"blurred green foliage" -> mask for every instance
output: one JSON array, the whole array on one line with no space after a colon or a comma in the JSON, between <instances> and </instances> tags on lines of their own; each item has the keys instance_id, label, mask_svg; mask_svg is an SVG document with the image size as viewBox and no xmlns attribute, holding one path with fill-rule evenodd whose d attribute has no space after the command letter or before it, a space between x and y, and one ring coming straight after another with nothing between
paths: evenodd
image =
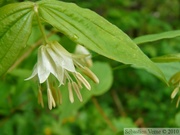
<instances>
[{"instance_id":1,"label":"blurred green foliage","mask_svg":"<svg viewBox=\"0 0 180 135\"><path fill-rule=\"evenodd\" d=\"M0 80L0 93L1 97L0 104L0 135L33 135L97 135L101 134L106 135L111 135L117 133L122 135L124 127L180 127L180 112L179 108L175 108L176 101L171 101L170 96L173 88L167 86L159 80L150 74L144 71L131 68L93 53L93 60L96 62L93 70L102 75L99 79L104 79L104 85L109 82L110 84L104 88L102 87L94 90L105 90L99 94L92 94L93 92L87 92L88 98L83 96L84 100L83 104L78 101L72 105L60 106L51 111L46 107L47 100L45 100L45 108L41 108L41 106L37 104L37 93L38 87L36 83L31 81L23 81L30 74L33 65L36 61L36 51L33 51L32 55L20 64L16 69L9 73ZM73 2L82 7L93 10L120 28L132 38L133 38L143 35L164 32L170 30L180 29L179 19L180 19L180 0L153 0L149 1L137 0L85 0L63 0L66 2ZM172 39L167 39L141 45L140 47L149 57L153 57L173 53L178 53L180 49L180 38L179 37ZM28 46L30 49L32 44L33 43L37 42L40 36L37 29L35 29L29 41ZM58 36L51 36L52 39L58 39L61 43L71 44L72 42L59 33ZM0 6L18 1L19 2L24 0L0 0ZM103 63L108 69L103 72ZM176 68L180 69L179 62L176 66ZM44 92L44 99L46 99L46 92ZM62 117L65 113L67 117ZM22 52L23 57L24 52Z\"/></svg>"}]
</instances>

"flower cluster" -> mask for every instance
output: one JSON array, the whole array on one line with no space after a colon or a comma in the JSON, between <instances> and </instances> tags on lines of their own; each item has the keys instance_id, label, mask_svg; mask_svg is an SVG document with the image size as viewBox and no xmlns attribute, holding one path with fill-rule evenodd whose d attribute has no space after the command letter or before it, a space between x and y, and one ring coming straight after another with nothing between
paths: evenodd
<instances>
[{"instance_id":1,"label":"flower cluster","mask_svg":"<svg viewBox=\"0 0 180 135\"><path fill-rule=\"evenodd\" d=\"M92 89L88 81L84 78L82 74L76 70L76 68L81 69L79 70L96 83L99 83L99 78L98 80L97 76L87 67L93 64L92 63L90 55L88 51L83 47L78 45L74 55L70 53L57 42L52 42L45 45L40 46L38 50L38 58L37 62L34 67L32 75L28 78L26 80L32 79L36 76L37 76L40 84L44 83L45 82L47 83L47 87L48 103L49 109L51 109L56 106L58 100L61 104L61 95L59 90L56 95L55 93L54 95L54 88L51 84L48 79L51 74L58 80L59 84L59 86L64 85L67 83L69 92L69 98L72 103L74 102L73 90L75 92L80 101L82 101L82 97L80 91L80 90L84 85L88 90ZM38 100L41 105L44 106L41 87L40 87L38 96Z\"/></svg>"}]
</instances>

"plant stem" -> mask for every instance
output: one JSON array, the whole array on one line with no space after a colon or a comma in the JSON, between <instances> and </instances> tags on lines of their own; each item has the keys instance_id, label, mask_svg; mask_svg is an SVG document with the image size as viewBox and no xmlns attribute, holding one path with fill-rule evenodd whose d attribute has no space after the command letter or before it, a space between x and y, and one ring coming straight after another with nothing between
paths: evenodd
<instances>
[{"instance_id":1,"label":"plant stem","mask_svg":"<svg viewBox=\"0 0 180 135\"><path fill-rule=\"evenodd\" d=\"M116 128L107 116L104 112L100 105L99 104L96 98L94 97L92 97L92 100L97 109L101 115L104 119L107 124L112 130L115 134L117 131L117 129Z\"/></svg>"},{"instance_id":2,"label":"plant stem","mask_svg":"<svg viewBox=\"0 0 180 135\"><path fill-rule=\"evenodd\" d=\"M121 116L126 116L126 114L124 110L124 108L122 104L120 98L119 100L118 93L114 90L111 91L112 95L112 96L116 106L117 106L117 108Z\"/></svg>"},{"instance_id":3,"label":"plant stem","mask_svg":"<svg viewBox=\"0 0 180 135\"><path fill-rule=\"evenodd\" d=\"M17 60L11 67L8 71L9 72L10 72L14 69L28 57L36 48L42 44L43 40L41 39L39 39L36 43L32 45L27 49L26 49L22 55L23 56L20 56ZM46 36L48 37L52 36L55 32L56 31L53 31Z\"/></svg>"},{"instance_id":4,"label":"plant stem","mask_svg":"<svg viewBox=\"0 0 180 135\"><path fill-rule=\"evenodd\" d=\"M38 7L35 3L34 8L34 9L36 16L39 27L43 37L43 39L46 45L48 42L48 40L46 35L45 32L43 25L42 26L41 22L38 12Z\"/></svg>"}]
</instances>

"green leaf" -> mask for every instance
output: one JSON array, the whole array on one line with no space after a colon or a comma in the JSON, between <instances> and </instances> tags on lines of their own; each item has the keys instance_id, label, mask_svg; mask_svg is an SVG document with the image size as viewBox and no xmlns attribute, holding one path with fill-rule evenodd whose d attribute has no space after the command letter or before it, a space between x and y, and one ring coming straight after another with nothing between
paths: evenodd
<instances>
[{"instance_id":1,"label":"green leaf","mask_svg":"<svg viewBox=\"0 0 180 135\"><path fill-rule=\"evenodd\" d=\"M157 34L152 34L139 37L135 38L134 41L135 43L139 45L140 44L144 43L151 42L163 39L170 38L174 38L180 36L180 30L173 30L175 31L170 31Z\"/></svg>"},{"instance_id":2,"label":"green leaf","mask_svg":"<svg viewBox=\"0 0 180 135\"><path fill-rule=\"evenodd\" d=\"M113 75L111 67L106 63L100 62L95 62L93 68L92 66L92 71L96 74L100 81L100 83L99 84L95 84L92 82L91 81L92 90L89 92L91 92L93 96L98 96L103 94L108 90L109 90L113 82Z\"/></svg>"},{"instance_id":3,"label":"green leaf","mask_svg":"<svg viewBox=\"0 0 180 135\"><path fill-rule=\"evenodd\" d=\"M0 76L5 73L8 69L13 63L17 58L17 57L20 52L25 46L31 32L31 28L33 16L32 7L33 7L33 3L29 2L25 2L27 3L22 3L10 4L0 8Z\"/></svg>"},{"instance_id":4,"label":"green leaf","mask_svg":"<svg viewBox=\"0 0 180 135\"><path fill-rule=\"evenodd\" d=\"M180 54L170 54L168 55L161 56L159 57L155 57L151 59L153 61L158 63L162 63L173 62L180 62Z\"/></svg>"},{"instance_id":5,"label":"green leaf","mask_svg":"<svg viewBox=\"0 0 180 135\"><path fill-rule=\"evenodd\" d=\"M81 107L93 96L101 95L109 90L112 84L113 80L112 70L110 66L106 63L99 62L95 62L92 68L92 71L96 74L100 81L100 83L98 84L93 83L91 80L87 79L90 83L91 87L91 91L89 91L85 88L81 89L82 99L83 97L83 102L81 102L78 100L76 95L74 91L74 96L75 100L74 103L70 103L68 94L69 96L68 88L64 86L63 88L61 85L62 99L62 105L60 105L60 109L62 110L61 117L62 118L68 117L70 115L75 111ZM68 105L68 109L67 107Z\"/></svg>"},{"instance_id":6,"label":"green leaf","mask_svg":"<svg viewBox=\"0 0 180 135\"><path fill-rule=\"evenodd\" d=\"M66 3L58 1L41 1L37 3L39 7L38 8L41 19L50 24L56 28L72 40L77 43L83 45L92 50L102 55L114 60L121 62L125 64L130 64L137 68L143 68L155 75L165 82L166 82L165 78L161 71L138 47L128 36L114 25L109 22L94 12L87 9L81 8L74 4L70 3Z\"/></svg>"},{"instance_id":7,"label":"green leaf","mask_svg":"<svg viewBox=\"0 0 180 135\"><path fill-rule=\"evenodd\" d=\"M180 63L179 62L175 62L173 63L157 63L157 65L161 70L164 74L167 80L168 80L176 73L180 71Z\"/></svg>"}]
</instances>

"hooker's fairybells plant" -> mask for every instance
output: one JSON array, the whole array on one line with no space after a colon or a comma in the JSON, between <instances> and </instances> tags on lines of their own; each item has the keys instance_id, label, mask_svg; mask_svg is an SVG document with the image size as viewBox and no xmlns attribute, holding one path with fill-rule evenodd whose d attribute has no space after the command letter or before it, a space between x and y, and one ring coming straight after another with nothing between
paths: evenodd
<instances>
[{"instance_id":1,"label":"hooker's fairybells plant","mask_svg":"<svg viewBox=\"0 0 180 135\"><path fill-rule=\"evenodd\" d=\"M74 90L79 100L82 101L82 97L80 91L81 90L83 84L88 90L91 90L91 87L88 81L83 77L81 73L76 70L76 68L80 69L83 73L96 83L99 83L99 79L97 77L88 67L92 63L90 57L90 55L86 54L89 52L83 47L78 45L76 50L76 54L72 54L70 53L57 42L52 42L45 45L40 46L38 50L38 58L37 62L34 67L33 73L30 77L25 80L33 79L36 75L37 76L40 84L44 83L45 82L47 83L47 87L48 105L51 110L53 106L54 108L59 101L61 104L61 95L59 90L55 95L54 88L49 81L49 77L51 73L58 81L59 82L59 86L68 84L69 96L70 102L73 103L74 101L73 90ZM38 100L41 105L44 106L41 88L39 90ZM80 53L82 54L78 54L78 52Z\"/></svg>"},{"instance_id":2,"label":"hooker's fairybells plant","mask_svg":"<svg viewBox=\"0 0 180 135\"><path fill-rule=\"evenodd\" d=\"M100 82L99 81L95 74L88 68L92 63L89 53L86 49L78 46L73 55L67 51L57 42L49 42L43 25L49 25L51 26L64 35L75 43L84 45L91 50L103 56L121 63L129 65L135 68L144 69L154 75L167 84L168 84L165 73L167 71L161 68L147 57L137 45L138 44L155 41L160 39L176 37L180 35L180 31L178 30L153 35L138 37L133 40L121 30L117 27L109 22L105 19L94 12L90 10L84 9L72 3L68 3L55 0L43 0L36 2L26 2L10 4L0 8L0 76L4 75L17 59L20 53L28 42L31 35L33 26L38 26L41 32L44 43L38 50L38 60L35 66L32 74L27 80L37 77L39 82L39 91L38 100L41 105L44 106L42 96L42 89L41 87L43 83L47 83L47 91L49 108L55 107L57 103L61 103L61 95L60 90L56 92L55 87L57 88L54 78L59 82L59 86L68 85L69 95L70 102L74 102L73 92L75 92L81 102L82 98L80 90L84 85L88 90L92 89L89 83L81 73L83 73L96 83ZM179 94L179 79L175 79L175 83L173 80L173 86L176 88L172 94L171 98L178 97L175 95ZM179 61L179 55L173 55L175 59ZM171 61L171 57L169 56L164 59ZM180 97L177 102L180 103ZM83 52L85 54L78 54Z\"/></svg>"}]
</instances>

